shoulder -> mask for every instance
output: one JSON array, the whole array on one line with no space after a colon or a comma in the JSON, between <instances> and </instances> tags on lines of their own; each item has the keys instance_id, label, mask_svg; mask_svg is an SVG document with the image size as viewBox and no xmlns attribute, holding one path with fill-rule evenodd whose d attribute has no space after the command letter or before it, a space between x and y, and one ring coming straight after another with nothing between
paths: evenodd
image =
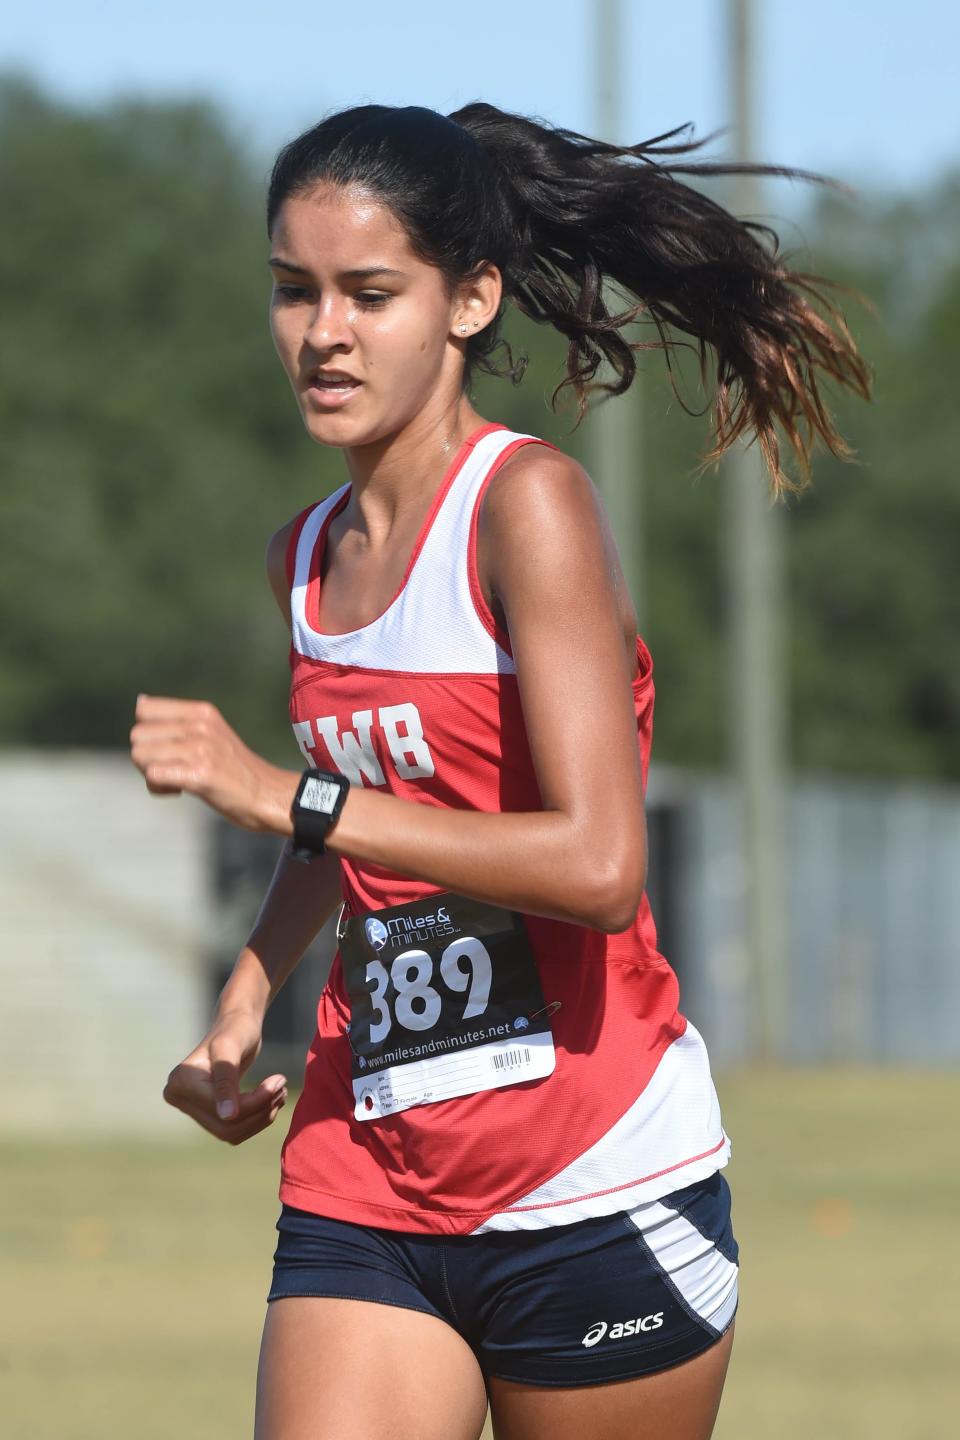
<instances>
[{"instance_id":1,"label":"shoulder","mask_svg":"<svg viewBox=\"0 0 960 1440\"><path fill-rule=\"evenodd\" d=\"M582 592L588 581L601 576L614 593L628 655L634 656L637 619L607 511L595 483L579 461L557 449L529 443L515 452L492 476L482 500L478 518L478 557L494 608L506 600L508 590L527 595L538 588L546 598L562 591Z\"/></svg>"},{"instance_id":2,"label":"shoulder","mask_svg":"<svg viewBox=\"0 0 960 1440\"><path fill-rule=\"evenodd\" d=\"M291 621L290 600L290 582L288 570L288 558L291 541L300 528L307 510L301 510L272 534L267 543L265 557L265 568L269 584L282 614L289 625Z\"/></svg>"},{"instance_id":3,"label":"shoulder","mask_svg":"<svg viewBox=\"0 0 960 1440\"><path fill-rule=\"evenodd\" d=\"M595 486L584 467L571 456L549 446L530 443L522 446L499 467L488 482L477 523L490 531L524 520L555 525L591 514L599 523L602 506Z\"/></svg>"},{"instance_id":4,"label":"shoulder","mask_svg":"<svg viewBox=\"0 0 960 1440\"><path fill-rule=\"evenodd\" d=\"M496 589L496 577L511 555L520 566L526 563L549 574L559 569L601 565L619 590L622 585L622 571L607 512L594 481L578 460L556 449L530 443L514 453L491 477L478 514L478 535L490 565L490 578Z\"/></svg>"}]
</instances>

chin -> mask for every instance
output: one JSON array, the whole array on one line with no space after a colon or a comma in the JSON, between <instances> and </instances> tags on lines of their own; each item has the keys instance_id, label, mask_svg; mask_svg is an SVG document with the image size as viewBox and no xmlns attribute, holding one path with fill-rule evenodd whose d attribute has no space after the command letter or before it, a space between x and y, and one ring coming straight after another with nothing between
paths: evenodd
<instances>
[{"instance_id":1,"label":"chin","mask_svg":"<svg viewBox=\"0 0 960 1440\"><path fill-rule=\"evenodd\" d=\"M303 415L305 427L311 439L320 444L338 446L362 444L367 441L371 427L369 421L335 412L324 414L312 412Z\"/></svg>"},{"instance_id":2,"label":"chin","mask_svg":"<svg viewBox=\"0 0 960 1440\"><path fill-rule=\"evenodd\" d=\"M303 415L305 427L309 435L316 443L336 448L358 447L383 441L401 430L405 422L402 418L388 419L381 417L374 419L335 412L323 414L312 412Z\"/></svg>"}]
</instances>

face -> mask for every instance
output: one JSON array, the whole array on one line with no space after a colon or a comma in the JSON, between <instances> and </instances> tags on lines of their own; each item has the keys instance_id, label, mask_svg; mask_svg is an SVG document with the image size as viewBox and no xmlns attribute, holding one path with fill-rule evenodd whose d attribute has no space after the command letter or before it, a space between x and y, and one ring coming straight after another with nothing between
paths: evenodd
<instances>
[{"instance_id":1,"label":"face","mask_svg":"<svg viewBox=\"0 0 960 1440\"><path fill-rule=\"evenodd\" d=\"M415 257L403 228L386 206L359 189L325 185L284 201L273 225L270 266L274 281L270 312L271 336L295 394L308 432L319 442L343 447L370 443L397 432L436 398L442 405L459 391L463 360L462 322L472 335L494 315L476 289L448 296L439 269Z\"/></svg>"}]
</instances>

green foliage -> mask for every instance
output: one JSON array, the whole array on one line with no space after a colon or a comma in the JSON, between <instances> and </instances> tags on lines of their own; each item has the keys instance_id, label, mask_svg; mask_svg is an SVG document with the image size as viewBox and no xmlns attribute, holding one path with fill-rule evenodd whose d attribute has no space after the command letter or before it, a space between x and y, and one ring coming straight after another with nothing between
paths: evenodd
<instances>
[{"instance_id":1,"label":"green foliage","mask_svg":"<svg viewBox=\"0 0 960 1440\"><path fill-rule=\"evenodd\" d=\"M114 102L97 111L70 108L17 74L0 77L0 306L0 519L7 542L0 577L0 743L125 746L137 691L212 698L249 742L281 762L295 762L286 716L287 641L262 571L265 541L290 515L346 478L341 456L308 440L268 337L264 177L217 110L204 102ZM960 336L960 264L951 245L960 209L960 184L956 180L921 198L822 202L811 221L812 252L793 261L849 283L876 301L878 316L849 300L844 308L877 377L874 405L834 397L841 426L858 453L855 466L820 455L812 493L791 502L786 517L793 755L800 766L958 778L957 588L951 591L960 488L954 465L960 421L952 393ZM642 624L657 666L657 759L714 766L724 761L726 712L721 475L694 473L707 444L707 422L689 417L670 390L662 357L641 357L648 610ZM513 315L505 335L531 362L522 386L480 377L473 392L480 413L545 437L590 463L568 392L553 413L549 400L563 373L563 338ZM689 406L705 408L691 365L680 361L678 382Z\"/></svg>"},{"instance_id":2,"label":"green foliage","mask_svg":"<svg viewBox=\"0 0 960 1440\"><path fill-rule=\"evenodd\" d=\"M960 417L952 391L960 357L960 262L953 242L960 219L960 176L915 202L869 202L855 208L832 199L817 216L823 238L816 268L866 291L878 313L852 305L848 311L859 345L875 369L875 399L869 407L843 397L835 405L841 429L858 454L852 466L823 455L816 468L814 492L791 506L789 530L795 753L801 766L960 779L956 734L960 725L960 682L957 664L960 605L955 578L960 515L960 477L952 460L960 445Z\"/></svg>"},{"instance_id":3,"label":"green foliage","mask_svg":"<svg viewBox=\"0 0 960 1440\"><path fill-rule=\"evenodd\" d=\"M204 104L116 104L96 114L74 112L45 99L20 80L0 89L0 188L6 200L0 239L0 291L5 321L0 337L0 451L7 558L0 580L4 659L0 701L0 734L5 741L38 744L124 745L138 691L214 698L255 743L276 748L284 728L286 672L283 625L263 578L264 548L270 533L301 506L339 481L338 454L319 454L306 437L266 332L266 240L260 197L246 156L215 113Z\"/></svg>"}]
</instances>

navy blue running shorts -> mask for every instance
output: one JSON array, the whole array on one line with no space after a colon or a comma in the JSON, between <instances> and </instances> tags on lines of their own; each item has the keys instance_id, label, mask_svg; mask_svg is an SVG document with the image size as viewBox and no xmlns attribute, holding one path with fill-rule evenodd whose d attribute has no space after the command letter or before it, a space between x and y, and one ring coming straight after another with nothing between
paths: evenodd
<instances>
[{"instance_id":1,"label":"navy blue running shorts","mask_svg":"<svg viewBox=\"0 0 960 1440\"><path fill-rule=\"evenodd\" d=\"M279 1235L268 1302L290 1296L328 1296L373 1301L429 1313L452 1325L472 1348L485 1375L532 1385L566 1387L605 1383L644 1375L684 1362L713 1345L732 1323L738 1303L738 1246L732 1231L730 1188L719 1170L706 1179L627 1211L544 1229L455 1236L410 1233L331 1219L283 1204L276 1228Z\"/></svg>"}]
</instances>

